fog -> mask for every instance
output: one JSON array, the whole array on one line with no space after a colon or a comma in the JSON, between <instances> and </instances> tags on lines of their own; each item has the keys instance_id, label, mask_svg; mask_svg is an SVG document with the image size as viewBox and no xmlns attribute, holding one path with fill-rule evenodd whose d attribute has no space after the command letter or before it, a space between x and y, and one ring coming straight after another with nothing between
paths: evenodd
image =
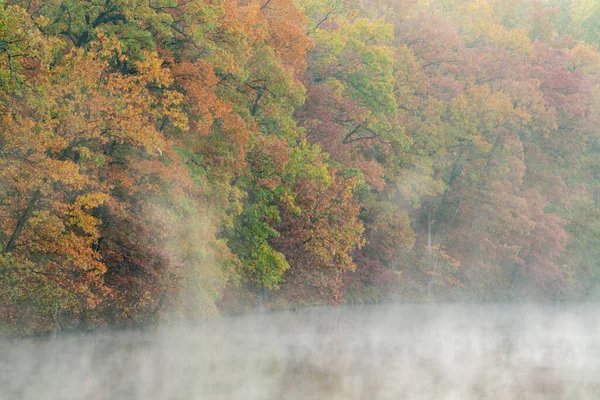
<instances>
[{"instance_id":1,"label":"fog","mask_svg":"<svg viewBox=\"0 0 600 400\"><path fill-rule=\"evenodd\" d=\"M179 324L144 330L79 334L50 338L0 340L0 399L30 399L380 399L597 399L600 394L600 328L597 306L588 304L566 305L497 305L414 305L354 308L326 308L300 312L261 314L224 318L199 324Z\"/></svg>"}]
</instances>

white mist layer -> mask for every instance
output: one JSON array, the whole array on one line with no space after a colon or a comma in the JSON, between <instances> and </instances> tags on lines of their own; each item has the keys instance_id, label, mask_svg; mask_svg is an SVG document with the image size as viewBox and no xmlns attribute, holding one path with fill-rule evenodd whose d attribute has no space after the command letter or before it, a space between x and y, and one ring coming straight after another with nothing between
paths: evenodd
<instances>
[{"instance_id":1,"label":"white mist layer","mask_svg":"<svg viewBox=\"0 0 600 400\"><path fill-rule=\"evenodd\" d=\"M0 340L0 400L49 399L245 399L458 399L462 400L503 399L599 399L600 393L600 305L524 306L511 305L445 306L440 305L322 309L307 312L256 315L222 319L205 323L163 327L144 332L114 332L102 334L74 335L52 339Z\"/></svg>"}]
</instances>

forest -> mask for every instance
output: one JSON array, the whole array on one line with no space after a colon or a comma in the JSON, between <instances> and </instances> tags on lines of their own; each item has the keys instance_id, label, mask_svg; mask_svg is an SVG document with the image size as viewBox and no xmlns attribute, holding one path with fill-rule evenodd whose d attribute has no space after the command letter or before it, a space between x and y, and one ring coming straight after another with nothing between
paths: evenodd
<instances>
[{"instance_id":1,"label":"forest","mask_svg":"<svg viewBox=\"0 0 600 400\"><path fill-rule=\"evenodd\" d=\"M406 302L553 301L593 299L600 284L600 1L587 0L0 0L0 332L17 335L132 326L181 319L204 319L220 315L324 305Z\"/></svg>"}]
</instances>

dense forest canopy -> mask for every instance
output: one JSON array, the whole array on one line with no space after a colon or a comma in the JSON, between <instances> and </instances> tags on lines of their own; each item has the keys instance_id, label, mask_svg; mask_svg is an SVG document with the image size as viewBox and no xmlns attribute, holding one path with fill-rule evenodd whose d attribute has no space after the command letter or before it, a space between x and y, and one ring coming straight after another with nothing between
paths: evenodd
<instances>
[{"instance_id":1,"label":"dense forest canopy","mask_svg":"<svg viewBox=\"0 0 600 400\"><path fill-rule=\"evenodd\" d=\"M176 318L200 318L261 307L282 308L322 304L439 300L586 299L600 286L600 3L595 0L398 0L366 2L347 0L0 0L0 324L7 333L28 333L136 324Z\"/></svg>"}]
</instances>

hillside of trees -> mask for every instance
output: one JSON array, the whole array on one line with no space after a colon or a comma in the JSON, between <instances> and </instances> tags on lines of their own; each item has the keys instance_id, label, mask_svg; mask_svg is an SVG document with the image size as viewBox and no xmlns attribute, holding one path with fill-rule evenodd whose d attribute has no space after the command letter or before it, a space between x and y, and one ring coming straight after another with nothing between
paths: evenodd
<instances>
[{"instance_id":1,"label":"hillside of trees","mask_svg":"<svg viewBox=\"0 0 600 400\"><path fill-rule=\"evenodd\" d=\"M276 309L326 304L437 301L576 300L592 298L600 286L600 1L589 0L213 0L0 0L0 324L2 333L25 334L134 325L184 318L196 319L263 308Z\"/></svg>"}]
</instances>

